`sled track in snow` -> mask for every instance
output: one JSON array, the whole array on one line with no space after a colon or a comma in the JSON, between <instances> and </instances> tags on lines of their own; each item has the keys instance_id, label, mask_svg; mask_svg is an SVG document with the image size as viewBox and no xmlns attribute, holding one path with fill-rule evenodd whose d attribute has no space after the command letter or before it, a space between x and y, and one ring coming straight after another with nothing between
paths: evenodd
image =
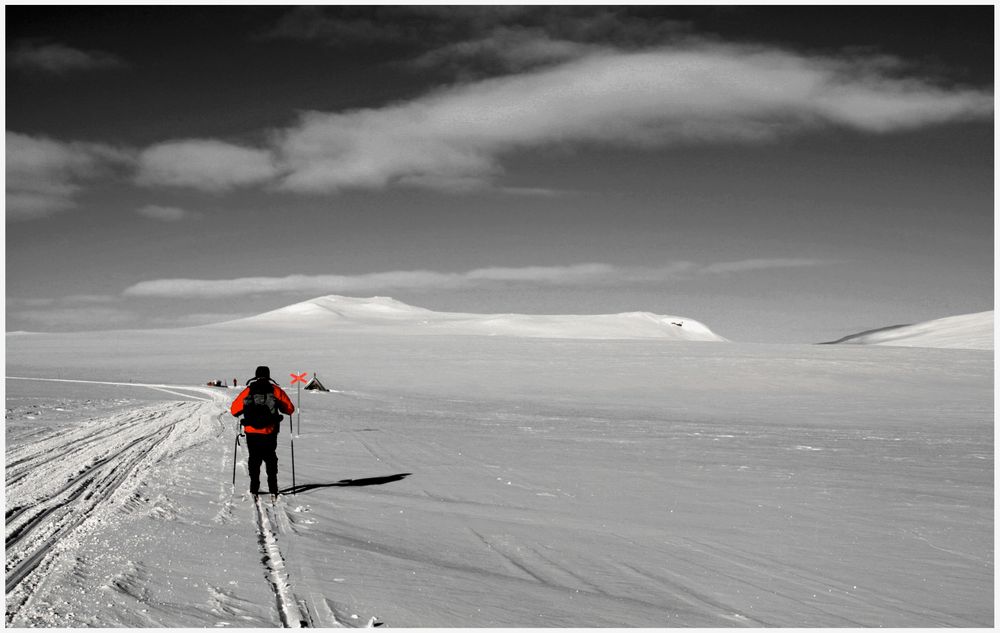
<instances>
[{"instance_id":1,"label":"sled track in snow","mask_svg":"<svg viewBox=\"0 0 1000 633\"><path fill-rule=\"evenodd\" d=\"M111 496L129 476L138 464L154 447L163 442L177 424L175 422L157 437L144 437L133 441L120 453L100 460L87 470L81 479L69 481L59 492L53 503L20 509L7 519L9 525L14 525L12 532L6 536L5 545L8 555L8 563L6 581L6 593L10 593L66 535L91 516L96 507ZM15 564L13 568L9 566L12 558L27 554L35 551ZM31 511L36 512L23 522L18 519ZM37 533L40 538L31 538Z\"/></svg>"},{"instance_id":2,"label":"sled track in snow","mask_svg":"<svg viewBox=\"0 0 1000 633\"><path fill-rule=\"evenodd\" d=\"M76 429L64 435L61 441L61 447L65 448L66 452L61 453L49 450L42 452L34 451L23 457L7 460L5 472L5 487L10 487L34 473L42 466L57 461L75 462L77 455L85 454L95 447L108 444L118 436L127 437L131 429L118 426L100 429L94 432ZM153 415L159 418L165 417L165 411ZM106 461L112 459L112 454L101 461ZM7 522L11 520L8 509ZM125 416L115 416L125 419ZM134 443L144 438L138 438ZM72 479L67 486L73 483Z\"/></svg>"},{"instance_id":3,"label":"sled track in snow","mask_svg":"<svg viewBox=\"0 0 1000 633\"><path fill-rule=\"evenodd\" d=\"M5 514L5 586L8 627L57 561L60 550L70 549L80 541L75 537L88 521L102 521L122 509L130 494L142 484L153 468L164 456L181 451L196 442L198 436L218 430L200 422L210 417L210 405L202 402L161 403L83 422L64 433L52 434L9 451L5 472L8 509Z\"/></svg>"}]
</instances>

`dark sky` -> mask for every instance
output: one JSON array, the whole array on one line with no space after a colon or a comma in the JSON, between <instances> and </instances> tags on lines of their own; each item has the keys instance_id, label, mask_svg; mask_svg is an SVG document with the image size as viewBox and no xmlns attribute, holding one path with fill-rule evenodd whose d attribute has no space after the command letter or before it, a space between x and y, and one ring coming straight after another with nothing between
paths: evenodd
<instances>
[{"instance_id":1,"label":"dark sky","mask_svg":"<svg viewBox=\"0 0 1000 633\"><path fill-rule=\"evenodd\" d=\"M993 7L981 6L471 7L277 7L7 6L7 330L53 330L186 325L255 313L322 294L386 295L431 309L477 312L612 312L646 310L698 319L733 340L816 342L875 327L989 309L993 303Z\"/></svg>"},{"instance_id":2,"label":"dark sky","mask_svg":"<svg viewBox=\"0 0 1000 633\"><path fill-rule=\"evenodd\" d=\"M282 37L275 31L292 10L279 7L47 6L7 6L7 47L24 42L62 42L80 49L110 51L128 64L131 71L75 76L7 72L7 119L10 130L86 140L150 143L181 130L192 135L239 137L269 126L288 123L300 109L335 111L414 97L427 89L427 78L399 66L451 38L457 39L472 34L465 22L436 38L362 37L335 40ZM902 6L838 7L834 6L692 7L637 7L614 10L618 20L673 25L647 37L652 45L694 34L729 42L764 43L816 54L870 53L897 56L913 66L908 71L944 82L991 88L993 75L992 7ZM397 22L418 30L421 22L440 20L414 13L419 8L361 7L324 10L327 16L347 15L351 21L377 23L387 32ZM607 10L600 7L539 7L503 23L511 26L548 24L567 12L584 15ZM66 101L71 99L80 117L66 117ZM620 38L627 38L629 30L622 26ZM438 82L450 79L441 72Z\"/></svg>"}]
</instances>

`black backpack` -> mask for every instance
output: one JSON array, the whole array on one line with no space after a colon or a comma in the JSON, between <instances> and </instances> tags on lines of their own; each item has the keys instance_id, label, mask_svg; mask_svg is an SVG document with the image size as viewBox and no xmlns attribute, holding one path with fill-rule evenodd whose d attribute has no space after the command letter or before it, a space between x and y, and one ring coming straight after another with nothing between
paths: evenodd
<instances>
[{"instance_id":1,"label":"black backpack","mask_svg":"<svg viewBox=\"0 0 1000 633\"><path fill-rule=\"evenodd\" d=\"M244 398L241 424L259 428L275 425L275 434L279 431L281 421L283 417L278 408L278 402L274 395L272 384L278 384L268 379L257 379L249 383L249 395Z\"/></svg>"}]
</instances>

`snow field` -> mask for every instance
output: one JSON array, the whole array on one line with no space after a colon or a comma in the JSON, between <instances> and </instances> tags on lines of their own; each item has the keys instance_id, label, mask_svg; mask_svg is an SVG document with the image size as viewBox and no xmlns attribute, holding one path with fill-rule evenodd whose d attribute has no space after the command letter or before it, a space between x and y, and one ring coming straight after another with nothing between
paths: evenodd
<instances>
[{"instance_id":1,"label":"snow field","mask_svg":"<svg viewBox=\"0 0 1000 633\"><path fill-rule=\"evenodd\" d=\"M885 426L895 433L883 437L864 427L846 430L780 423L718 425L703 419L667 420L641 416L589 417L532 402L512 416L507 407L438 402L430 412L426 401L397 402L391 409L352 414L342 397L317 394L309 400L337 399L339 460L358 459L357 469L375 460L384 473L413 473L398 482L377 487L338 488L335 509L311 501L310 523L300 527L309 554L298 558L336 566L338 576L378 597L369 604L386 622L405 621L421 627L473 621L479 626L729 626L734 623L787 626L891 626L917 622L966 623L989 618L992 566L989 518L991 456L987 444L962 432L910 432L900 418ZM300 477L324 462L299 461ZM338 557L319 544L340 544Z\"/></svg>"},{"instance_id":2,"label":"snow field","mask_svg":"<svg viewBox=\"0 0 1000 633\"><path fill-rule=\"evenodd\" d=\"M101 336L7 338L9 375L73 375L79 357L91 356L90 378L176 384L245 375L265 363L279 379L291 372L315 371L334 393L302 393L302 433L295 438L297 495L286 494L268 518L301 617L333 626L361 626L375 616L390 626L991 626L993 617L993 356L987 352L896 348L501 339L486 337L410 337L349 333L275 334L251 340L237 332L186 331L157 334L120 333L114 357L96 364ZM233 427L157 464L130 507L65 551L19 616L20 622L104 625L280 626L279 606L262 560L253 505L231 490ZM109 605L81 617L77 590L102 585ZM288 422L279 441L280 486L291 487ZM8 381L8 395L29 387L26 381ZM247 485L241 460L237 491ZM234 397L235 390L218 390L220 400Z\"/></svg>"}]
</instances>

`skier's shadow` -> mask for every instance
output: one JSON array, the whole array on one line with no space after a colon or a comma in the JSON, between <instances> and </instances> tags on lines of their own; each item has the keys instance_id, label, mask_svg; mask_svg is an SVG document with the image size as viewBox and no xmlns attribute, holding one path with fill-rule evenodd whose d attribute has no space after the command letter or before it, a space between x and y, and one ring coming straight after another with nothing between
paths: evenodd
<instances>
[{"instance_id":1,"label":"skier's shadow","mask_svg":"<svg viewBox=\"0 0 1000 633\"><path fill-rule=\"evenodd\" d=\"M354 487L378 485L382 485L402 480L412 473L400 473L394 475L356 479L345 479L335 483L314 484L304 484L290 487L280 491L281 495L300 493L320 488L337 487Z\"/></svg>"}]
</instances>

